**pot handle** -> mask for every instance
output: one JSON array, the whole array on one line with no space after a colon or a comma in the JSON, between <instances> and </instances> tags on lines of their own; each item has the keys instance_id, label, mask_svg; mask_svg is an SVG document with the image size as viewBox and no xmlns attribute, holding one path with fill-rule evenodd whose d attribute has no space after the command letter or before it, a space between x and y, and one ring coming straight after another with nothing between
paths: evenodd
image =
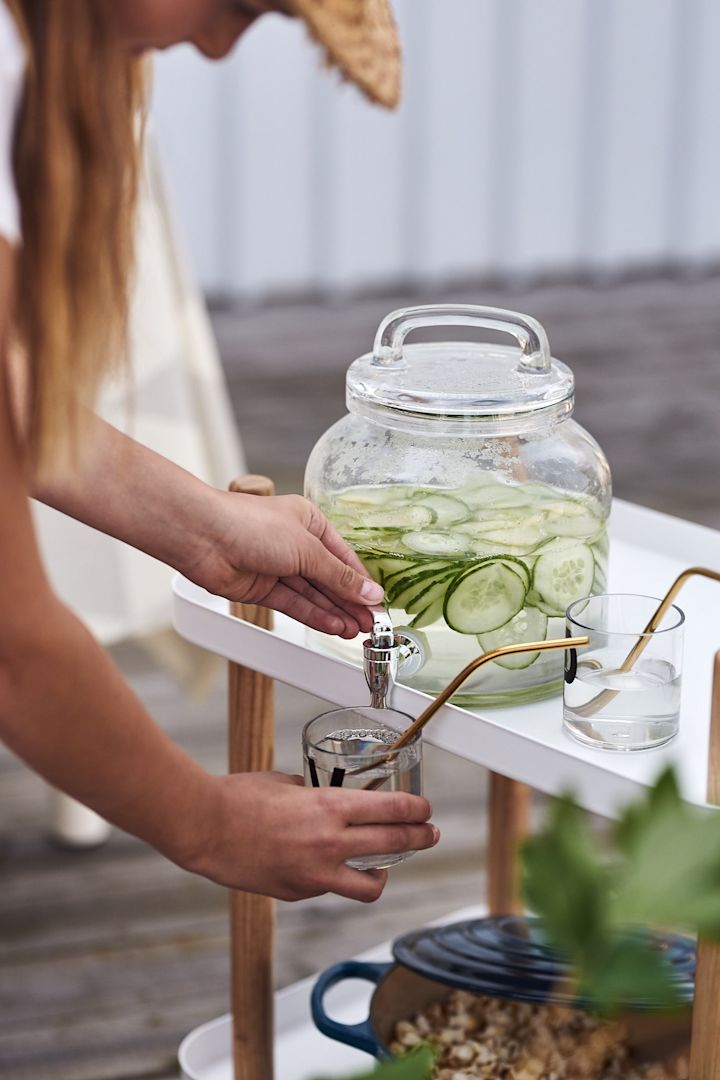
<instances>
[{"instance_id":1,"label":"pot handle","mask_svg":"<svg viewBox=\"0 0 720 1080\"><path fill-rule=\"evenodd\" d=\"M413 330L441 325L460 326L489 329L509 334L516 339L522 354L522 367L529 371L541 374L550 371L552 362L548 338L542 325L530 316L503 309L475 305L443 304L405 308L391 312L381 323L376 334L373 350L373 363L383 367L400 366L403 362L403 347L406 336Z\"/></svg>"},{"instance_id":2,"label":"pot handle","mask_svg":"<svg viewBox=\"0 0 720 1080\"><path fill-rule=\"evenodd\" d=\"M363 979L377 985L394 965L392 962L374 963L349 960L332 966L320 975L312 990L311 999L311 1009L314 1022L318 1029L326 1036L366 1052L378 1058L387 1056L387 1052L376 1036L369 1016L365 1021L352 1025L344 1024L329 1017L324 1009L324 995L334 986L340 982L350 978Z\"/></svg>"}]
</instances>

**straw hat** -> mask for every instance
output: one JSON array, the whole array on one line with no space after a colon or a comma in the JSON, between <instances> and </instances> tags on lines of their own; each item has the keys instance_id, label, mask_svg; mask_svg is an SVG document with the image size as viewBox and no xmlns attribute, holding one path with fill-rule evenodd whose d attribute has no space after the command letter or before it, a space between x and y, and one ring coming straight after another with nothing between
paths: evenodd
<instances>
[{"instance_id":1,"label":"straw hat","mask_svg":"<svg viewBox=\"0 0 720 1080\"><path fill-rule=\"evenodd\" d=\"M393 108L399 103L401 87L401 57L396 25L388 0L284 0L284 8L302 17L316 41L324 48L328 62L341 70L345 77L357 84L369 99L388 108Z\"/></svg>"}]
</instances>

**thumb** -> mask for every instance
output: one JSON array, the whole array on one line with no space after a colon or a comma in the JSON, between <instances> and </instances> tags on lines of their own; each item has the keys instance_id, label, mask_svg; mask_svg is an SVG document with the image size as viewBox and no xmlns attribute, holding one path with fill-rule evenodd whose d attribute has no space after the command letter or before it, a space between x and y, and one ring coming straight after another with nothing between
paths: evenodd
<instances>
[{"instance_id":1,"label":"thumb","mask_svg":"<svg viewBox=\"0 0 720 1080\"><path fill-rule=\"evenodd\" d=\"M324 590L331 592L338 598L368 606L381 604L385 595L381 586L340 559L328 550L321 540L313 538L307 577L311 579Z\"/></svg>"}]
</instances>

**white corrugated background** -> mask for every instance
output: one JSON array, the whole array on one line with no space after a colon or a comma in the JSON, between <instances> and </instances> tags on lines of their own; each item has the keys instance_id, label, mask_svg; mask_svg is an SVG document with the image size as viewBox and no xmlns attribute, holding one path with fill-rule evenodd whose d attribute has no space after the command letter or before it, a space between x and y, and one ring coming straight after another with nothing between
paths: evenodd
<instances>
[{"instance_id":1,"label":"white corrugated background","mask_svg":"<svg viewBox=\"0 0 720 1080\"><path fill-rule=\"evenodd\" d=\"M717 0L395 0L406 57L404 106L393 116L371 107L321 67L300 26L277 15L262 18L227 61L212 65L186 46L158 57L153 117L177 214L199 278L208 291L252 299L279 292L319 289L339 292L403 280L438 281L465 276L587 270L602 273L670 260L701 265L720 256L720 6Z\"/></svg>"}]
</instances>

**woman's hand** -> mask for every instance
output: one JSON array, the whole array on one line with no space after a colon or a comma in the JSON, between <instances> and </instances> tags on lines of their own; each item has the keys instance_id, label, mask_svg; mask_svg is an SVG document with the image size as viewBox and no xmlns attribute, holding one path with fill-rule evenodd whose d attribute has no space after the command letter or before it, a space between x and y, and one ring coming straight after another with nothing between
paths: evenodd
<instances>
[{"instance_id":1,"label":"woman's hand","mask_svg":"<svg viewBox=\"0 0 720 1080\"><path fill-rule=\"evenodd\" d=\"M331 892L368 903L380 897L387 879L387 871L359 871L345 865L345 860L363 855L412 851L433 847L440 837L437 828L427 822L433 809L423 797L397 792L377 792L332 788L304 788L302 778L274 772L238 774L213 778L216 800L214 813L205 823L206 838L197 854L183 862L186 868L230 887L292 901Z\"/></svg>"},{"instance_id":2,"label":"woman's hand","mask_svg":"<svg viewBox=\"0 0 720 1080\"><path fill-rule=\"evenodd\" d=\"M199 560L182 570L184 574L209 591L234 601L263 605L285 613L305 624L326 633L352 638L373 625L369 606L379 604L383 597L382 588L370 579L357 556L317 508L303 497L293 495L268 497L234 493L216 492L215 512Z\"/></svg>"},{"instance_id":3,"label":"woman's hand","mask_svg":"<svg viewBox=\"0 0 720 1080\"><path fill-rule=\"evenodd\" d=\"M370 579L356 555L316 507L299 496L268 497L217 490L93 416L88 422L88 448L80 466L34 483L33 495L47 504L154 556L210 591L231 600L271 607L323 632L350 638L373 625L369 608L382 603L383 590Z\"/></svg>"}]
</instances>

